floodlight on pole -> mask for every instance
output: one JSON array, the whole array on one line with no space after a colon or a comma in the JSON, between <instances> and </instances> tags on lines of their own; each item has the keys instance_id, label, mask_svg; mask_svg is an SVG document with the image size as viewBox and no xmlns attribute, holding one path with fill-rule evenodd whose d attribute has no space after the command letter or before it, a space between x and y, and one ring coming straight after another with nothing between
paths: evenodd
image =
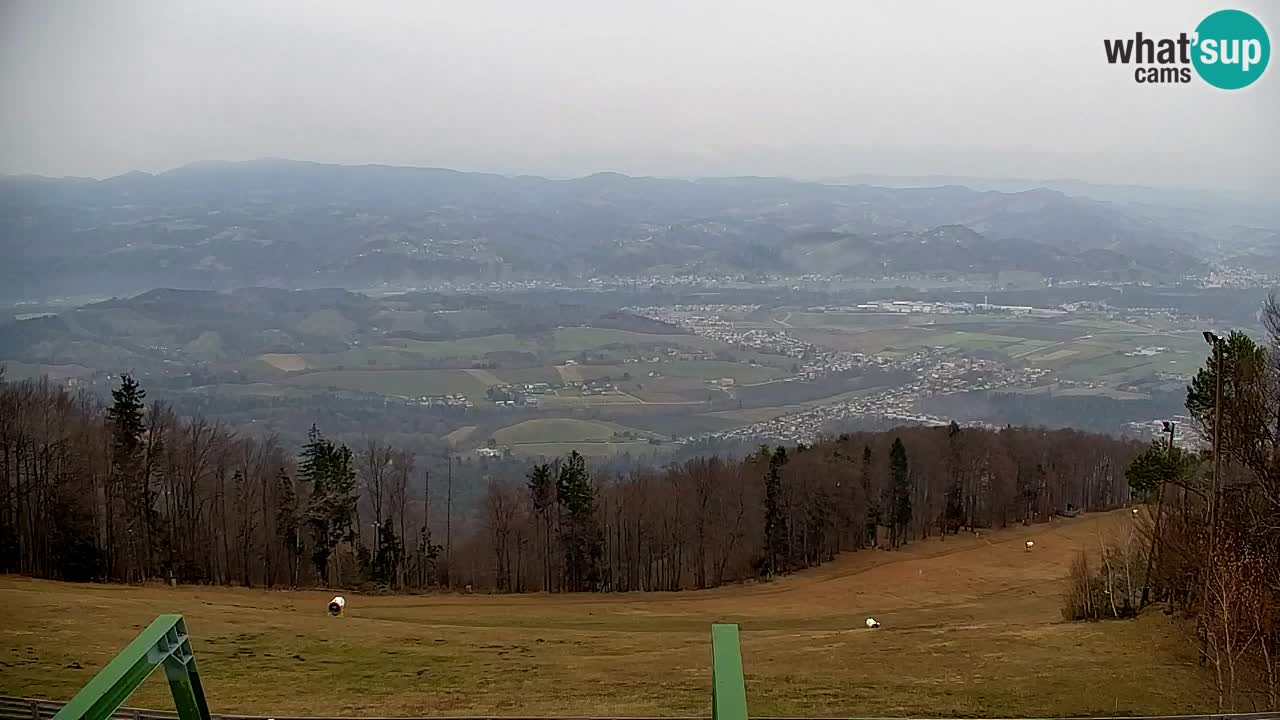
<instances>
[{"instance_id":1,"label":"floodlight on pole","mask_svg":"<svg viewBox=\"0 0 1280 720\"><path fill-rule=\"evenodd\" d=\"M1157 490L1157 505L1154 524L1154 530L1151 535L1151 543L1148 555L1148 563L1140 599L1140 608L1145 607L1148 602L1150 593L1150 580L1159 546L1157 541L1161 534L1161 526L1163 511L1165 485L1169 479L1168 475L1162 473ZM1168 443L1166 449L1169 461L1175 462L1174 448L1176 423L1172 421L1162 421L1163 432L1168 435ZM1135 508L1133 512L1135 517L1139 511Z\"/></svg>"},{"instance_id":2,"label":"floodlight on pole","mask_svg":"<svg viewBox=\"0 0 1280 720\"><path fill-rule=\"evenodd\" d=\"M1223 360L1223 340L1211 331L1203 331L1203 337L1213 348L1214 373L1215 379L1214 419L1214 431L1212 451L1213 463L1213 472L1209 505L1209 562L1211 563L1215 548L1218 519L1219 491L1221 484L1221 436L1223 375L1225 371ZM1209 576L1206 572L1206 583Z\"/></svg>"}]
</instances>

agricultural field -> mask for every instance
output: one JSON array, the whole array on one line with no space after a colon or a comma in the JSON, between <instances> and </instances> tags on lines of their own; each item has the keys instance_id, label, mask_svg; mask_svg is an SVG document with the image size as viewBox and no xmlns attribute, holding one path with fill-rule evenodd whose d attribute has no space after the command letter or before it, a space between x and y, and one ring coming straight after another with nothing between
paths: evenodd
<instances>
[{"instance_id":1,"label":"agricultural field","mask_svg":"<svg viewBox=\"0 0 1280 720\"><path fill-rule=\"evenodd\" d=\"M1152 379L1159 373L1190 374L1203 364L1207 349L1198 331L1177 327L1166 327L1154 320L1146 324L1108 319L1025 318L984 318L976 321L972 315L797 313L779 315L796 328L790 333L803 341L854 352L901 356L926 348L943 348L959 353L981 352L1001 356L1012 362L1049 369L1060 379L1116 385Z\"/></svg>"},{"instance_id":2,"label":"agricultural field","mask_svg":"<svg viewBox=\"0 0 1280 720\"><path fill-rule=\"evenodd\" d=\"M315 396L334 407L337 398L382 395L389 399L432 403L422 411L441 435L475 424L485 431L451 437L461 452L483 446L494 429L533 418L586 417L681 438L729 430L816 405L835 403L852 392L879 392L912 382L923 371L916 360L888 368L889 375L851 371L847 363L824 375L820 359L796 357L794 339L825 349L881 356L892 364L926 351L981 358L1048 371L1033 383L1053 389L1052 398L1066 389L1111 398L1160 402L1202 364L1207 350L1198 334L1169 317L1135 315L1131 321L1081 313L1051 316L832 311L792 306L727 305L686 312L686 317L716 316L743 333L757 328L764 340L726 333L722 321L691 329L728 339L715 339L639 317L617 327L570 324L587 321L567 316L524 329L519 314L474 309L424 310L403 299L371 303L347 297L340 309L321 308L295 312L267 320L256 314L239 319L244 331L230 329L214 311L207 327L188 328L175 312L160 313L148 302L64 313L70 332L49 342L45 356L9 363L8 377L20 379L46 373L54 380L88 384L101 396L112 382L103 368L135 367L136 351L149 348L163 358L140 368L145 386L154 387L149 377L168 376L169 387L156 387L176 406L232 414L238 422L268 411L285 416L276 406ZM521 454L560 441L582 445L584 439L544 437L521 448ZM631 449L624 444L597 440L590 452ZM944 411L963 419L982 399ZM802 382L789 382L809 362L818 370ZM1152 413L1144 406L1134 410L1133 419L1144 420ZM131 335L123 345L117 334Z\"/></svg>"},{"instance_id":3,"label":"agricultural field","mask_svg":"<svg viewBox=\"0 0 1280 720\"><path fill-rule=\"evenodd\" d=\"M1059 618L1059 593L1069 565L1080 548L1095 548L1100 534L1125 532L1129 513L1122 511L1028 527L916 542L897 552L869 551L843 555L832 564L773 582L696 592L568 596L346 595L348 615L337 619L325 615L330 592L76 585L0 577L6 621L0 628L0 694L66 699L157 614L183 613L213 712L326 716L515 715L709 716L711 623L732 621L741 627L749 707L756 716L875 717L1014 717L1113 716L1208 712L1214 708L1208 671L1197 666L1194 644L1185 628L1155 607L1131 622L1067 623ZM168 708L167 686L155 676L130 700L131 705ZM864 627L868 615L883 623L876 631Z\"/></svg>"},{"instance_id":4,"label":"agricultural field","mask_svg":"<svg viewBox=\"0 0 1280 720\"><path fill-rule=\"evenodd\" d=\"M584 327L566 327L554 331L555 351L563 353L575 353L615 345L651 346L655 345L701 349L716 349L724 346L714 340L693 335L659 335L604 328Z\"/></svg>"},{"instance_id":5,"label":"agricultural field","mask_svg":"<svg viewBox=\"0 0 1280 720\"><path fill-rule=\"evenodd\" d=\"M731 362L675 360L668 362L644 362L613 365L554 364L532 367L482 369L453 365L453 369L427 368L429 363L451 360L467 363L492 357L493 353L525 353L530 360L541 350L538 342L508 334L440 341L391 339L388 344L324 354L265 354L257 358L276 370L288 372L274 380L286 386L305 386L409 398L457 394L473 400L484 399L489 388L509 384L548 383L554 385L578 383L599 379L617 379L634 376L632 391L641 390L641 380L648 382L656 401L683 400L678 391L724 378L745 384L763 382L786 375L779 369ZM583 327L558 329L549 340L555 345L555 356L619 345L665 348L678 346L697 351L718 346L714 341L686 335L653 335L615 330ZM544 397L547 407L643 403L648 399L619 394L586 396L568 391ZM651 371L671 380L648 378Z\"/></svg>"},{"instance_id":6,"label":"agricultural field","mask_svg":"<svg viewBox=\"0 0 1280 720\"><path fill-rule=\"evenodd\" d=\"M495 444L508 448L517 456L533 458L544 457L561 457L574 450L587 457L605 457L624 452L635 454L653 454L659 448L648 441L667 439L665 435L611 422L554 417L528 420L496 430L490 437Z\"/></svg>"},{"instance_id":7,"label":"agricultural field","mask_svg":"<svg viewBox=\"0 0 1280 720\"><path fill-rule=\"evenodd\" d=\"M407 398L453 394L461 394L473 399L483 398L489 386L466 370L337 370L305 373L291 377L284 382L291 385L319 387Z\"/></svg>"},{"instance_id":8,"label":"agricultural field","mask_svg":"<svg viewBox=\"0 0 1280 720\"><path fill-rule=\"evenodd\" d=\"M441 362L471 363L518 356L527 361L542 360L547 366L572 358L582 352L599 351L609 348L625 348L623 355L630 355L629 350L647 349L651 355L654 348L679 348L692 352L726 350L722 343L692 335L669 335L640 333L611 329L587 327L568 327L540 336L520 336L508 333L428 341L394 337L381 338L378 343L327 353L265 353L257 358L280 371L294 372L306 370L393 369L417 369L430 366L438 367Z\"/></svg>"},{"instance_id":9,"label":"agricultural field","mask_svg":"<svg viewBox=\"0 0 1280 720\"><path fill-rule=\"evenodd\" d=\"M491 372L505 383L510 384L523 384L544 383L553 384L561 382L561 376L555 367L534 367L532 368L496 368Z\"/></svg>"},{"instance_id":10,"label":"agricultural field","mask_svg":"<svg viewBox=\"0 0 1280 720\"><path fill-rule=\"evenodd\" d=\"M568 418L546 418L526 421L500 429L492 435L497 444L507 445L549 443L568 441L595 442L611 441L625 435L640 435L647 439L651 434L612 423Z\"/></svg>"},{"instance_id":11,"label":"agricultural field","mask_svg":"<svg viewBox=\"0 0 1280 720\"><path fill-rule=\"evenodd\" d=\"M513 455L524 458L534 459L561 458L575 451L587 458L604 458L625 453L635 456L659 456L663 454L661 446L655 446L646 441L557 441L542 443L527 443L511 446Z\"/></svg>"},{"instance_id":12,"label":"agricultural field","mask_svg":"<svg viewBox=\"0 0 1280 720\"><path fill-rule=\"evenodd\" d=\"M420 341L395 338L389 341L390 344L414 355L429 359L450 358L483 358L487 353L502 352L536 352L539 346L531 339L517 337L511 333L478 337L462 338L444 341Z\"/></svg>"},{"instance_id":13,"label":"agricultural field","mask_svg":"<svg viewBox=\"0 0 1280 720\"><path fill-rule=\"evenodd\" d=\"M12 381L31 379L37 380L46 376L53 382L63 382L68 379L82 377L92 373L91 369L78 365L63 365L31 364L12 362L4 362L5 378Z\"/></svg>"}]
</instances>

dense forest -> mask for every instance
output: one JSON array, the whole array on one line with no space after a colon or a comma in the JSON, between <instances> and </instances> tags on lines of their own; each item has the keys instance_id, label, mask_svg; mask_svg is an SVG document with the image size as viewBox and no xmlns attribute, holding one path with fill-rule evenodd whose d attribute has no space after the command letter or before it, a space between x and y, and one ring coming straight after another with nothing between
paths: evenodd
<instances>
[{"instance_id":1,"label":"dense forest","mask_svg":"<svg viewBox=\"0 0 1280 720\"><path fill-rule=\"evenodd\" d=\"M108 406L45 381L4 382L0 377L0 570L51 578L126 582L161 581L291 587L316 585L408 589L439 587L511 591L609 591L702 588L809 567L855 549L887 547L966 529L1040 521L1071 509L1105 509L1129 502L1124 467L1141 446L1108 437L1068 430L915 428L827 437L810 447L762 448L742 461L699 456L655 470L591 466L578 454L530 467L507 461L454 482L453 470L430 472L415 450L373 437L340 444L313 427L301 449L286 448L276 436L258 436L197 417L179 417L163 402L148 402L143 387L124 375Z\"/></svg>"}]
</instances>

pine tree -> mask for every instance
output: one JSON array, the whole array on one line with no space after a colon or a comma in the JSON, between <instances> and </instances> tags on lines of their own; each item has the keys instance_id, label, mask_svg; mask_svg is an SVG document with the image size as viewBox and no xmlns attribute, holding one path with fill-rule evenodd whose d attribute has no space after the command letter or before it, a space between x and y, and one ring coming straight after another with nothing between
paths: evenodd
<instances>
[{"instance_id":1,"label":"pine tree","mask_svg":"<svg viewBox=\"0 0 1280 720\"><path fill-rule=\"evenodd\" d=\"M313 544L312 561L321 583L327 582L329 562L333 547L329 542L330 534L330 515L324 505L328 493L327 481L331 447L314 424L308 432L308 440L301 452L298 468L300 477L310 486L310 496L306 513L306 522L312 534Z\"/></svg>"},{"instance_id":2,"label":"pine tree","mask_svg":"<svg viewBox=\"0 0 1280 720\"><path fill-rule=\"evenodd\" d=\"M959 446L961 429L956 422L952 421L948 429L948 482L945 492L942 534L943 540L949 532L958 532L963 520L964 513L963 500L963 485Z\"/></svg>"},{"instance_id":3,"label":"pine tree","mask_svg":"<svg viewBox=\"0 0 1280 720\"><path fill-rule=\"evenodd\" d=\"M591 590L596 583L599 575L599 562L603 552L603 539L597 526L595 510L595 489L585 465L585 458L574 450L561 465L556 481L557 496L564 515L560 531L561 547L565 562L565 578L568 589L572 591Z\"/></svg>"},{"instance_id":4,"label":"pine tree","mask_svg":"<svg viewBox=\"0 0 1280 720\"><path fill-rule=\"evenodd\" d=\"M865 501L863 525L866 539L873 548L878 546L878 532L881 521L881 509L880 498L872 490L873 453L869 445L864 445L862 456L861 475L861 482L863 494Z\"/></svg>"},{"instance_id":5,"label":"pine tree","mask_svg":"<svg viewBox=\"0 0 1280 720\"><path fill-rule=\"evenodd\" d=\"M312 560L321 581L326 581L334 548L341 542L355 542L353 519L356 507L356 479L350 449L345 446L336 446L324 437L314 425L308 433L308 441L303 449L299 465L301 477L311 485L311 495L308 502L307 519L314 540Z\"/></svg>"},{"instance_id":6,"label":"pine tree","mask_svg":"<svg viewBox=\"0 0 1280 720\"><path fill-rule=\"evenodd\" d=\"M123 520L125 575L127 581L141 580L143 571L140 550L144 525L147 519L147 479L143 475L142 451L145 428L143 417L145 392L130 374L121 376L120 386L112 391L113 402L106 415L112 432L112 448L111 479L108 488L108 502L111 507L117 499L123 505L118 512L108 513Z\"/></svg>"},{"instance_id":7,"label":"pine tree","mask_svg":"<svg viewBox=\"0 0 1280 720\"><path fill-rule=\"evenodd\" d=\"M805 559L805 565L818 564L831 558L827 545L829 539L828 532L832 525L832 510L833 504L831 495L826 486L821 484L815 489L813 500L807 503L808 511L808 555Z\"/></svg>"},{"instance_id":8,"label":"pine tree","mask_svg":"<svg viewBox=\"0 0 1280 720\"><path fill-rule=\"evenodd\" d=\"M551 557L551 508L555 502L555 483L552 466L547 463L533 465L527 476L529 492L534 512L541 516L543 528L543 590L550 592L552 588Z\"/></svg>"},{"instance_id":9,"label":"pine tree","mask_svg":"<svg viewBox=\"0 0 1280 720\"><path fill-rule=\"evenodd\" d=\"M143 398L147 395L137 381L128 373L121 377L120 386L112 391L113 405L107 410L107 419L112 425L114 460L135 456L142 446L142 437L145 431Z\"/></svg>"},{"instance_id":10,"label":"pine tree","mask_svg":"<svg viewBox=\"0 0 1280 720\"><path fill-rule=\"evenodd\" d=\"M891 485L894 498L893 509L894 533L894 543L895 547L905 540L906 531L909 527L912 519L912 503L909 464L905 448L900 438L895 438L890 453L890 473Z\"/></svg>"},{"instance_id":11,"label":"pine tree","mask_svg":"<svg viewBox=\"0 0 1280 720\"><path fill-rule=\"evenodd\" d=\"M782 485L781 468L788 462L785 448L779 446L770 457L768 468L765 478L765 570L767 577L781 572L785 572L788 560L786 556L787 532L786 518L782 506Z\"/></svg>"},{"instance_id":12,"label":"pine tree","mask_svg":"<svg viewBox=\"0 0 1280 720\"><path fill-rule=\"evenodd\" d=\"M281 545L286 549L290 572L290 587L297 587L299 570L298 565L305 548L301 535L302 514L298 496L292 478L281 468L276 478L275 489L276 506L275 527L277 537Z\"/></svg>"}]
</instances>

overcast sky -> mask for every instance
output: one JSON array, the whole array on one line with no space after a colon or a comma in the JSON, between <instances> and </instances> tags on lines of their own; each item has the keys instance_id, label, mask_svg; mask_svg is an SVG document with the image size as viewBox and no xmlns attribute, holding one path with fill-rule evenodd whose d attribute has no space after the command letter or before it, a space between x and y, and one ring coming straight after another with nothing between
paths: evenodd
<instances>
[{"instance_id":1,"label":"overcast sky","mask_svg":"<svg viewBox=\"0 0 1280 720\"><path fill-rule=\"evenodd\" d=\"M934 2L756 0L455 0L451 2L200 0L0 2L0 171L104 176L136 169L158 171L196 160L277 157L351 163L379 162L513 173L572 175L608 170L653 175L757 174L808 177L869 173L1084 179L1089 181L1229 189L1280 185L1280 60L1253 87L1228 93L1203 84L1150 86L1134 83L1133 68L1106 64L1102 38L1191 32L1205 15L1228 6L1250 11L1269 29L1273 46L1280 35L1280 4L1241 0L1228 4L1190 1Z\"/></svg>"}]
</instances>

